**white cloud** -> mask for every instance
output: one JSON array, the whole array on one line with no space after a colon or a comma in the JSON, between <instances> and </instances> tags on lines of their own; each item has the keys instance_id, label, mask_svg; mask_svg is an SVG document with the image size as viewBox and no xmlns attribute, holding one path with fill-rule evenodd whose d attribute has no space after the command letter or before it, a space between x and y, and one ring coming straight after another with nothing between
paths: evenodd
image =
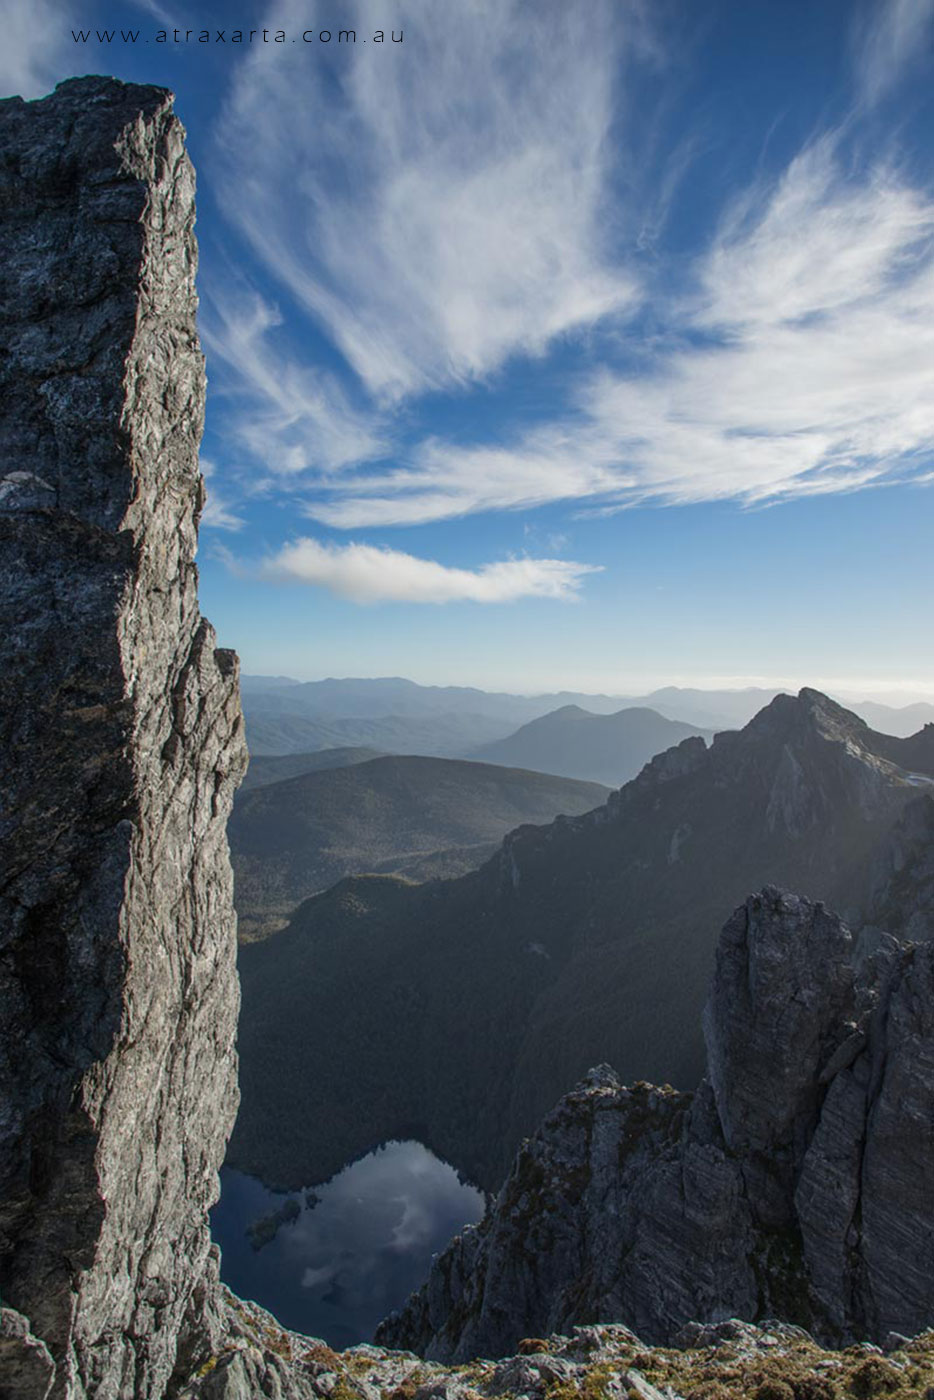
<instances>
[{"instance_id":1,"label":"white cloud","mask_svg":"<svg viewBox=\"0 0 934 1400\"><path fill-rule=\"evenodd\" d=\"M597 571L595 567L563 560L520 558L486 564L475 570L455 568L395 550L356 543L337 545L304 538L287 545L261 568L261 575L270 580L287 580L322 586L342 597L361 603L385 601L439 604L467 600L480 603L503 603L526 597L542 597L567 600L574 598L585 575Z\"/></svg>"},{"instance_id":2,"label":"white cloud","mask_svg":"<svg viewBox=\"0 0 934 1400\"><path fill-rule=\"evenodd\" d=\"M486 510L536 506L550 501L575 500L612 508L648 499L672 504L734 498L749 503L856 489L904 477L925 479L934 445L934 200L882 165L858 181L846 176L828 139L805 150L771 187L752 190L729 213L712 245L694 267L694 295L669 308L669 343L630 375L603 369L579 393L575 412L498 447L427 440L388 473L359 473L320 495L310 512L325 523L343 528L421 522Z\"/></svg>"},{"instance_id":3,"label":"white cloud","mask_svg":"<svg viewBox=\"0 0 934 1400\"><path fill-rule=\"evenodd\" d=\"M857 28L856 61L857 76L863 98L872 107L885 96L905 74L931 51L931 26L934 19L934 0L872 0L866 6L864 23Z\"/></svg>"},{"instance_id":4,"label":"white cloud","mask_svg":"<svg viewBox=\"0 0 934 1400\"><path fill-rule=\"evenodd\" d=\"M52 0L33 0L26 6L19 0L0 0L0 31L2 38L0 49L0 96L19 95L28 100L46 95L65 74L66 28L69 22L61 5Z\"/></svg>"},{"instance_id":5,"label":"white cloud","mask_svg":"<svg viewBox=\"0 0 934 1400\"><path fill-rule=\"evenodd\" d=\"M209 375L216 392L232 399L223 418L224 431L232 446L250 461L260 461L267 475L293 478L307 471L329 472L382 455L387 443L372 412L352 405L335 377L305 364L275 336L283 321L279 311L242 282L234 286L208 281L202 309L201 335L207 351Z\"/></svg>"},{"instance_id":6,"label":"white cloud","mask_svg":"<svg viewBox=\"0 0 934 1400\"><path fill-rule=\"evenodd\" d=\"M478 511L529 508L560 500L598 497L616 492L628 481L637 484L614 465L619 450L599 426L584 421L541 428L527 435L517 447L455 446L434 438L416 448L409 464L378 474L360 474L334 485L330 499L311 501L306 508L311 516L335 528L422 523L471 514Z\"/></svg>"},{"instance_id":7,"label":"white cloud","mask_svg":"<svg viewBox=\"0 0 934 1400\"><path fill-rule=\"evenodd\" d=\"M371 392L385 399L489 375L515 353L538 355L556 337L632 305L637 287L613 256L619 226L606 201L608 173L621 154L608 139L622 55L646 40L639 4L600 0L572 7L545 0L533 10L519 0L475 0L447 7L394 0L352 0L340 21L358 32L354 51L310 44L251 54L242 65L217 128L218 191L228 217L248 239L256 256L322 324ZM308 0L279 0L265 23L294 35L317 21ZM376 28L404 30L403 45L372 43Z\"/></svg>"},{"instance_id":8,"label":"white cloud","mask_svg":"<svg viewBox=\"0 0 934 1400\"><path fill-rule=\"evenodd\" d=\"M700 299L687 318L685 334L702 337L701 344L672 352L654 374L631 380L605 378L593 387L588 407L593 419L615 435L627 462L639 477L634 494L676 502L735 497L750 502L858 488L917 470L917 457L934 449L934 399L929 391L934 361L934 201L881 166L857 184L844 177L827 142L803 152L774 188L726 224L699 269Z\"/></svg>"},{"instance_id":9,"label":"white cloud","mask_svg":"<svg viewBox=\"0 0 934 1400\"><path fill-rule=\"evenodd\" d=\"M208 488L207 497L200 524L203 526L235 532L244 528L247 523L246 519L234 511L217 492L214 488Z\"/></svg>"},{"instance_id":10,"label":"white cloud","mask_svg":"<svg viewBox=\"0 0 934 1400\"><path fill-rule=\"evenodd\" d=\"M199 461L202 474L205 479L206 501L201 517L201 525L235 532L244 528L247 522L244 517L236 514L222 494L213 483L216 468L212 461L202 456Z\"/></svg>"},{"instance_id":11,"label":"white cloud","mask_svg":"<svg viewBox=\"0 0 934 1400\"><path fill-rule=\"evenodd\" d=\"M659 168L656 190L628 213L608 194L628 157L608 140L627 58L646 55L649 33L636 4L559 8L550 1L531 29L521 0L472 0L441 15L423 2L403 13L396 0L353 0L356 51L253 52L242 65L217 135L225 207L267 268L324 326L370 393L365 411L333 375L300 366L272 307L253 293L220 296L207 326L207 348L246 399L234 416L235 447L271 481L284 482L310 517L338 530L409 524L564 501L602 512L649 500L667 505L729 498L749 504L866 488L905 477L926 481L934 442L934 199L890 163L858 169L836 133L815 140L774 180L759 179L729 207L708 247L679 270L679 295L666 288L664 259L648 259L658 283L639 287L620 263L622 218L633 242L650 205L661 219L691 143ZM545 422L486 441L429 436L404 447L407 417L390 406L394 398L483 378L515 353L542 353L557 336L592 324L609 317L632 367L605 366L568 382L568 407ZM858 55L862 100L876 99L909 62L934 0L890 0L868 9ZM266 22L292 31L316 20L297 0L278 0ZM653 339L642 341L628 329L636 296L652 300ZM406 29L405 45L384 49L358 42L377 25Z\"/></svg>"},{"instance_id":12,"label":"white cloud","mask_svg":"<svg viewBox=\"0 0 934 1400\"><path fill-rule=\"evenodd\" d=\"M185 26L178 23L176 18L157 0L130 0L135 7L148 14L169 28L182 28Z\"/></svg>"}]
</instances>

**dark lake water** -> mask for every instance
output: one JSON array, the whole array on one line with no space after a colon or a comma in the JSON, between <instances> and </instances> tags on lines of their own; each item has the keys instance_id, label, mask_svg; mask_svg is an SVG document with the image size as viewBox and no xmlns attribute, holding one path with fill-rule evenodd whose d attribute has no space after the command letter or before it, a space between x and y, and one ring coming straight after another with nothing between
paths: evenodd
<instances>
[{"instance_id":1,"label":"dark lake water","mask_svg":"<svg viewBox=\"0 0 934 1400\"><path fill-rule=\"evenodd\" d=\"M460 1179L455 1171L416 1141L389 1143L345 1168L329 1182L308 1192L276 1193L253 1178L228 1168L221 1170L221 1199L211 1214L212 1236L222 1249L222 1278L237 1295L256 1301L273 1313L285 1327L322 1338L337 1349L370 1340L377 1324L423 1282L431 1259L465 1224L479 1221L485 1208L482 1193Z\"/></svg>"}]
</instances>

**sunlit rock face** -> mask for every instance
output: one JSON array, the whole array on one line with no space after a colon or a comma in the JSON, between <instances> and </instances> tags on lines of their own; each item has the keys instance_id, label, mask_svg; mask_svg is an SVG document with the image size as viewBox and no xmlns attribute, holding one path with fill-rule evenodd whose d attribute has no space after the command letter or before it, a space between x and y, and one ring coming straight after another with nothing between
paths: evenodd
<instances>
[{"instance_id":1,"label":"sunlit rock face","mask_svg":"<svg viewBox=\"0 0 934 1400\"><path fill-rule=\"evenodd\" d=\"M177 1362L185 1308L213 1275L207 1217L237 1103L234 1044L238 1007L232 886L224 823L246 760L234 654L216 650L213 630L199 615L194 557L203 491L197 463L206 382L195 322L194 176L169 92L99 78L70 80L40 102L0 102L0 301L7 310L0 378L0 585L6 622L0 633L0 1227L3 1384L16 1373L19 1395L115 1397L163 1395Z\"/></svg>"}]
</instances>

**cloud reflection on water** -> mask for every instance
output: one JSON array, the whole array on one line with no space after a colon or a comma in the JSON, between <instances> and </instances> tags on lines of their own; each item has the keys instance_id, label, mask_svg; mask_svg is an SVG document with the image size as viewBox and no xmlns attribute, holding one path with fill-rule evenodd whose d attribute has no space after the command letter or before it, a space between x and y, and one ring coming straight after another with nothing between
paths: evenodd
<instances>
[{"instance_id":1,"label":"cloud reflection on water","mask_svg":"<svg viewBox=\"0 0 934 1400\"><path fill-rule=\"evenodd\" d=\"M212 1233L222 1249L222 1276L236 1294L254 1299L275 1314L284 1325L343 1347L370 1338L377 1323L423 1281L432 1255L466 1224L481 1219L484 1197L418 1142L389 1143L347 1167L313 1193L290 1193L301 1207L295 1219L280 1224L272 1241L255 1250L247 1233L249 1226L281 1210L290 1195L271 1191L258 1181L226 1167L221 1173L222 1197L212 1214Z\"/></svg>"}]
</instances>

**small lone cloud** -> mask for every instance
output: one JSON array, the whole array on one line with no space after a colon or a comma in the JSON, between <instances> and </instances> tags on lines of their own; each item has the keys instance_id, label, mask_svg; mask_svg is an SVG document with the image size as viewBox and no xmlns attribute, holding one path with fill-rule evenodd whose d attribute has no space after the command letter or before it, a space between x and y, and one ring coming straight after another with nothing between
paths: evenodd
<instances>
[{"instance_id":1,"label":"small lone cloud","mask_svg":"<svg viewBox=\"0 0 934 1400\"><path fill-rule=\"evenodd\" d=\"M363 604L384 601L440 604L457 601L500 604L531 596L567 600L575 598L585 575L599 571L601 567L563 560L520 558L485 564L476 569L455 568L395 550L358 543L343 545L327 544L305 537L287 545L261 567L261 576L269 580L295 581L328 588L334 594Z\"/></svg>"}]
</instances>

